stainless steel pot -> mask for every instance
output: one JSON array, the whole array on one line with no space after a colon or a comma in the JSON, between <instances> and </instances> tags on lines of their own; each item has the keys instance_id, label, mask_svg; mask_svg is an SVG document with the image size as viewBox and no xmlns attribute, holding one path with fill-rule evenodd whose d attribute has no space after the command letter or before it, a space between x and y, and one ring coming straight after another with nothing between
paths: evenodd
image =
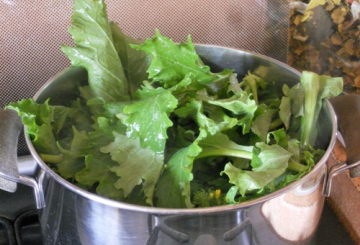
<instances>
[{"instance_id":1,"label":"stainless steel pot","mask_svg":"<svg viewBox=\"0 0 360 245\"><path fill-rule=\"evenodd\" d=\"M32 156L39 165L35 178L21 175L14 169L10 171L7 167L0 168L0 178L3 182L3 186L10 186L8 190L13 191L16 182L32 186L34 190L45 244L108 244L144 245L165 244L204 244L208 245L223 244L260 245L315 244L314 236L321 214L324 202L324 195L328 195L332 176L343 170L360 165L357 158L355 164L338 166L329 172L325 166L334 146L337 135L337 119L330 101L325 101L320 116L321 127L317 145L328 150L312 171L301 179L278 191L255 200L239 204L208 208L186 209L169 209L137 206L110 200L88 192L73 185L60 177L45 164L36 152L28 136L25 137ZM225 68L233 69L242 77L249 71L277 82L280 88L285 82L290 85L299 81L300 73L284 64L264 56L239 50L209 45L197 45L196 48L203 61L211 66L215 71ZM86 71L80 68L70 67L48 81L34 97L39 103L50 97L55 100L69 99L75 95L74 81L86 83L87 78ZM0 147L0 166L8 166L16 164L16 146L19 129L13 122L19 119L10 112L3 110L2 115Z\"/></svg>"}]
</instances>

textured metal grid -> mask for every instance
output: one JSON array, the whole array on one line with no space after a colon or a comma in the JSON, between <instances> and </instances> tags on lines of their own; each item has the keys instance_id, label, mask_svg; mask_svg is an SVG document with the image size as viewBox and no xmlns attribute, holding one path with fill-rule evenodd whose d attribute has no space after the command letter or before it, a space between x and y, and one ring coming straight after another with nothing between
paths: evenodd
<instances>
[{"instance_id":1,"label":"textured metal grid","mask_svg":"<svg viewBox=\"0 0 360 245\"><path fill-rule=\"evenodd\" d=\"M109 18L117 23L129 35L138 38L145 38L154 36L154 29L158 28L163 35L170 37L176 42L185 41L188 34L190 34L194 43L206 43L232 47L258 52L286 62L287 52L289 9L289 4L287 0L208 0L204 1L196 0L106 0ZM0 5L0 106L2 107L12 101L16 101L22 98L32 97L35 93L46 81L64 68L71 65L60 49L61 44L72 45L71 38L67 31L71 19L73 0L1 0ZM20 155L28 153L22 139L20 140Z\"/></svg>"}]
</instances>

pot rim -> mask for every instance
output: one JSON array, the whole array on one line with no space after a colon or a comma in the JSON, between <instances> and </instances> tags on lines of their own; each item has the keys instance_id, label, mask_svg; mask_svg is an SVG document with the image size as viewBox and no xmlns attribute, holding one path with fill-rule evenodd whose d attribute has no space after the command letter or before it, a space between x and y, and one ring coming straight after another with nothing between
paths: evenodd
<instances>
[{"instance_id":1,"label":"pot rim","mask_svg":"<svg viewBox=\"0 0 360 245\"><path fill-rule=\"evenodd\" d=\"M311 171L296 181L279 190L258 198L237 204L233 204L203 208L166 208L142 206L113 200L98 195L85 190L65 180L51 169L41 158L33 146L29 135L25 133L25 139L28 147L31 154L42 169L60 184L79 195L102 204L123 210L149 213L154 214L202 214L229 211L249 207L253 205L262 203L269 200L284 194L294 189L311 178L313 174L319 171L325 164L331 153L335 145L337 134L337 118L331 103L327 100L325 100L326 107L330 114L332 125L331 139L327 148L323 156ZM267 60L291 71L300 77L300 72L284 63L267 56L252 52L240 49L225 47L217 45L201 44L195 44L195 46L219 48L226 50L246 53ZM35 100L39 97L43 90L57 77L71 69L73 67L68 67L49 79L36 93L33 98ZM27 127L24 125L24 133L27 132Z\"/></svg>"}]
</instances>

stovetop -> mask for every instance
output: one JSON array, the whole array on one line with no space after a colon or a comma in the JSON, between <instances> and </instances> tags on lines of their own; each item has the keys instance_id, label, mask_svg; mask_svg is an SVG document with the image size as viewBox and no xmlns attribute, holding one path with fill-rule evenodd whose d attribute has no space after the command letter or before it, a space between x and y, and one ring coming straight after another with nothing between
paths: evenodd
<instances>
[{"instance_id":1,"label":"stovetop","mask_svg":"<svg viewBox=\"0 0 360 245\"><path fill-rule=\"evenodd\" d=\"M37 245L41 244L41 232L34 201L32 189L26 186L18 185L18 190L14 193L10 193L0 190L0 245ZM319 228L316 235L318 245L354 245L349 236L349 235L339 221L329 206L325 204Z\"/></svg>"},{"instance_id":2,"label":"stovetop","mask_svg":"<svg viewBox=\"0 0 360 245\"><path fill-rule=\"evenodd\" d=\"M38 213L35 206L35 201L33 195L33 190L29 187L22 185L18 185L18 190L14 193L10 193L0 190L0 245L38 245L42 243L40 225L38 219Z\"/></svg>"}]
</instances>

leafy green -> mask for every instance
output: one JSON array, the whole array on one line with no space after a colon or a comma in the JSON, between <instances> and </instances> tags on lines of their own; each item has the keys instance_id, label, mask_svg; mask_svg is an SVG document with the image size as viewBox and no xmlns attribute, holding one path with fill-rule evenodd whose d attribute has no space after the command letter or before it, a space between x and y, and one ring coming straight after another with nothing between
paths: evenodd
<instances>
[{"instance_id":1,"label":"leafy green","mask_svg":"<svg viewBox=\"0 0 360 245\"><path fill-rule=\"evenodd\" d=\"M265 172L256 172L244 170L239 169L235 167L230 163L226 163L223 173L229 176L229 182L235 185L239 191L242 196L246 196L246 193L255 191L263 189L267 185L277 177L283 173L283 170L273 169L269 170Z\"/></svg>"},{"instance_id":2,"label":"leafy green","mask_svg":"<svg viewBox=\"0 0 360 245\"><path fill-rule=\"evenodd\" d=\"M90 187L97 183L102 183L106 178L110 178L111 175L110 170L111 167L116 165L116 162L111 160L111 155L102 153L100 150L103 146L107 145L114 141L114 133L120 133L124 134L126 130L126 127L117 121L113 121L108 118L102 117L98 117L97 120L96 128L87 134L88 138L87 142L83 142L84 147L82 148L84 152L85 158L85 166L82 170L77 173L75 177L77 182ZM101 187L99 185L96 190Z\"/></svg>"},{"instance_id":3,"label":"leafy green","mask_svg":"<svg viewBox=\"0 0 360 245\"><path fill-rule=\"evenodd\" d=\"M162 88L152 89L148 89L144 87L140 92L140 100L126 106L123 111L128 117L123 123L128 126L127 133L131 138L139 137L142 147L150 147L153 151L158 152L164 151L167 136L166 129L174 124L172 122L168 117L170 113L176 108L177 102L176 98L168 91Z\"/></svg>"},{"instance_id":4,"label":"leafy green","mask_svg":"<svg viewBox=\"0 0 360 245\"><path fill-rule=\"evenodd\" d=\"M119 178L113 185L118 189L123 189L125 198L129 195L137 185L141 185L146 198L146 202L152 206L154 190L164 164L164 156L147 148L141 148L139 139L128 139L125 135L119 134L115 134L115 141L99 149L103 153L109 153L114 161L120 163L110 168L110 171L115 172Z\"/></svg>"},{"instance_id":5,"label":"leafy green","mask_svg":"<svg viewBox=\"0 0 360 245\"><path fill-rule=\"evenodd\" d=\"M227 163L223 172L224 173L229 176L229 182L234 184L238 188L241 195L245 197L248 192L256 191L260 190L264 188L277 178L283 174L287 169L289 160L292 154L284 149L278 145L267 145L262 142L256 143L256 146L251 163L252 171L244 170L234 167L231 163Z\"/></svg>"},{"instance_id":6,"label":"leafy green","mask_svg":"<svg viewBox=\"0 0 360 245\"><path fill-rule=\"evenodd\" d=\"M210 67L203 64L195 50L195 48L191 41L190 35L189 37L188 35L187 44L181 43L176 45L172 40L161 35L159 31L155 29L156 35L151 39L147 39L143 45L130 45L137 50L141 50L149 53L152 59L151 64L148 70L149 78L162 83L165 88L173 86L180 82L186 76L190 73L194 75L193 79L196 79L199 83L204 84L215 82L219 80L227 78L232 72L225 70L223 73L215 74L210 71Z\"/></svg>"},{"instance_id":7,"label":"leafy green","mask_svg":"<svg viewBox=\"0 0 360 245\"><path fill-rule=\"evenodd\" d=\"M190 145L184 148L180 149L174 154L172 156L166 165L164 172L159 180L158 185L156 192L157 202L157 206L162 207L179 208L189 208L194 207L190 200L190 182L193 178L192 169L193 162L202 150L198 145L198 142L204 137L206 137L206 132L202 131L198 138Z\"/></svg>"},{"instance_id":8,"label":"leafy green","mask_svg":"<svg viewBox=\"0 0 360 245\"><path fill-rule=\"evenodd\" d=\"M145 41L140 39L135 39L126 35L119 27L116 23L110 21L110 26L112 34L114 46L120 58L123 69L128 82L128 86L129 93L131 97L135 94L136 90L142 85L142 82L148 78L148 74L146 72L150 64L151 58L147 53L141 51L137 51L130 47L131 44L135 44L140 45Z\"/></svg>"},{"instance_id":9,"label":"leafy green","mask_svg":"<svg viewBox=\"0 0 360 245\"><path fill-rule=\"evenodd\" d=\"M27 134L29 134L32 140L32 143L39 153L58 154L59 150L57 146L54 134L52 128L51 123L53 123L53 119L50 107L49 108L48 99L45 103L41 104L36 103L33 99L24 99L18 102L11 103L5 108L10 109L17 111L19 116L22 118L22 122L27 128Z\"/></svg>"},{"instance_id":10,"label":"leafy green","mask_svg":"<svg viewBox=\"0 0 360 245\"><path fill-rule=\"evenodd\" d=\"M77 47L62 46L62 50L69 58L73 66L80 66L84 68L88 71L89 83L94 93L106 101L110 101L127 100L129 96L128 91L128 86L122 65L113 41L111 25L107 17L106 6L103 0L88 0L84 1L80 0L74 1L74 12L72 16L72 26L69 31Z\"/></svg>"},{"instance_id":11,"label":"leafy green","mask_svg":"<svg viewBox=\"0 0 360 245\"><path fill-rule=\"evenodd\" d=\"M270 131L271 123L273 121L273 117L277 110L266 107L261 107L259 106L257 110L256 114L259 114L252 123L251 129L264 143L266 138L268 132Z\"/></svg>"},{"instance_id":12,"label":"leafy green","mask_svg":"<svg viewBox=\"0 0 360 245\"><path fill-rule=\"evenodd\" d=\"M42 154L40 155L44 161L55 164L60 175L67 179L75 177L76 173L83 169L84 165L84 156L82 150L82 143L88 139L86 132L79 132L74 126L73 128L74 136L70 143L69 149L66 149L57 144L61 154L57 155L52 155Z\"/></svg>"},{"instance_id":13,"label":"leafy green","mask_svg":"<svg viewBox=\"0 0 360 245\"><path fill-rule=\"evenodd\" d=\"M174 113L181 118L190 118L194 120L197 124L200 127L207 130L211 134L213 135L219 132L223 131L228 128L231 128L237 124L237 120L229 117L220 110L215 113L209 114L213 116L216 115L219 117L213 119L206 116L204 110L204 104L202 101L191 99L187 104L175 110ZM215 112L215 109L211 111L211 112Z\"/></svg>"},{"instance_id":14,"label":"leafy green","mask_svg":"<svg viewBox=\"0 0 360 245\"><path fill-rule=\"evenodd\" d=\"M204 150L199 154L197 158L209 157L212 156L229 156L248 159L252 159L252 152L253 146L245 146L239 145L229 139L226 134L218 133L214 135L209 135L203 139L199 142L199 146Z\"/></svg>"},{"instance_id":15,"label":"leafy green","mask_svg":"<svg viewBox=\"0 0 360 245\"><path fill-rule=\"evenodd\" d=\"M262 142L260 142L256 144L256 148L260 149L259 153L255 152L255 154L251 163L251 164L253 168L251 169L255 172L264 172L268 170L276 169L281 170L285 170L287 166L289 160L291 156L291 153L290 153L280 146L275 144L276 145L268 145Z\"/></svg>"},{"instance_id":16,"label":"leafy green","mask_svg":"<svg viewBox=\"0 0 360 245\"><path fill-rule=\"evenodd\" d=\"M245 134L249 132L251 128L252 122L254 119L257 108L256 102L250 98L250 95L245 92L243 92L239 94L226 99L216 100L212 101L208 101L210 104L217 105L226 109L233 113L235 115L239 116L238 123L238 124L242 126L243 130L242 130L244 135Z\"/></svg>"},{"instance_id":17,"label":"leafy green","mask_svg":"<svg viewBox=\"0 0 360 245\"><path fill-rule=\"evenodd\" d=\"M312 72L304 71L300 80L300 83L305 95L304 100L304 116L301 122L301 144L306 147L307 146L313 146L314 143L317 137L317 131L316 127L318 118L322 104L323 99L333 97L339 95L342 91L343 86L343 82L342 78L334 78L324 75L319 75Z\"/></svg>"},{"instance_id":18,"label":"leafy green","mask_svg":"<svg viewBox=\"0 0 360 245\"><path fill-rule=\"evenodd\" d=\"M247 93L252 95L255 102L257 104L259 103L258 96L258 91L260 88L265 89L266 89L268 83L265 81L260 77L250 73L249 71L248 74L243 80L240 84L240 87L247 92Z\"/></svg>"}]
</instances>

